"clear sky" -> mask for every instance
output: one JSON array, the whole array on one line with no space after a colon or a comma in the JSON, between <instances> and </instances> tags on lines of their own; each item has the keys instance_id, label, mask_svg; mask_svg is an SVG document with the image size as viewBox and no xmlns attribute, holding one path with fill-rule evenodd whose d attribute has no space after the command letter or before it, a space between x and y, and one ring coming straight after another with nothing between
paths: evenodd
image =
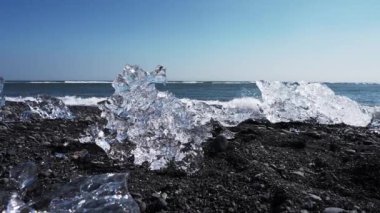
<instances>
[{"instance_id":1,"label":"clear sky","mask_svg":"<svg viewBox=\"0 0 380 213\"><path fill-rule=\"evenodd\" d=\"M112 80L126 63L137 64L150 71L158 64L166 65L169 80L244 80L251 81L261 79L271 80L348 81L380 82L380 0L374 0L240 0L66 0L0 0L0 75L9 80Z\"/></svg>"}]
</instances>

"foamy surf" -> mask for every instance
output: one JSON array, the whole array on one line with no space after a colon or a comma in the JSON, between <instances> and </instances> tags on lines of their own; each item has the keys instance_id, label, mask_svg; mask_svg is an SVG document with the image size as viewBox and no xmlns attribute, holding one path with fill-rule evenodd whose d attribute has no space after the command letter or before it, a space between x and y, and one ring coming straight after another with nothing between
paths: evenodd
<instances>
[{"instance_id":1,"label":"foamy surf","mask_svg":"<svg viewBox=\"0 0 380 213\"><path fill-rule=\"evenodd\" d=\"M113 82L109 81L64 81L64 83L73 84L110 84Z\"/></svg>"},{"instance_id":2,"label":"foamy surf","mask_svg":"<svg viewBox=\"0 0 380 213\"><path fill-rule=\"evenodd\" d=\"M65 105L74 106L97 106L98 102L100 102L106 100L106 97L86 97L68 96L65 96L61 97L55 97L63 101ZM36 98L34 97L6 97L6 101L19 102L32 101L36 101Z\"/></svg>"}]
</instances>

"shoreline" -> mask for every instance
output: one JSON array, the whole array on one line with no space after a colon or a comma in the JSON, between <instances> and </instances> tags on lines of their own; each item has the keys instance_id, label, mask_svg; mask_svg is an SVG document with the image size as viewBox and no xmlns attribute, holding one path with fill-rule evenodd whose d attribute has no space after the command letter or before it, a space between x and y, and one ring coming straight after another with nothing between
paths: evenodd
<instances>
[{"instance_id":1,"label":"shoreline","mask_svg":"<svg viewBox=\"0 0 380 213\"><path fill-rule=\"evenodd\" d=\"M368 128L354 127L343 125L327 125L300 123L272 123L248 120L228 129L236 133L235 138L228 141L225 149L214 152L206 152L199 171L189 175L170 169L151 171L143 166L136 166L130 163L120 164L112 160L95 144L82 144L77 140L86 127L95 122L103 122L96 107L80 106L68 106L77 118L73 120L45 120L37 119L30 122L15 122L0 126L0 211L4 210L14 187L9 177L10 167L28 161L36 162L38 170L38 180L35 186L25 194L25 201L36 201L32 207L38 210L46 210L49 203L49 194L53 189L77 177L114 172L124 172L129 171L128 186L129 191L145 212L157 212L163 210L185 212L297 212L301 210L320 211L330 207L335 207L347 210L374 212L380 208L380 135L370 132ZM6 106L16 107L16 112L22 111L20 104L8 102ZM211 139L206 145L213 146L215 140ZM56 153L61 153L64 157L57 157Z\"/></svg>"}]
</instances>

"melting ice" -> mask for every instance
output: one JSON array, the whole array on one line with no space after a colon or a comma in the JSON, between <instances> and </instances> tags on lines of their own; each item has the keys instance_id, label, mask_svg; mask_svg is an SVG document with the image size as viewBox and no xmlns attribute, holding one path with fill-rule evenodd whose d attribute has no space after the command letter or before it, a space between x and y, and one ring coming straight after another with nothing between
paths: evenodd
<instances>
[{"instance_id":1,"label":"melting ice","mask_svg":"<svg viewBox=\"0 0 380 213\"><path fill-rule=\"evenodd\" d=\"M336 95L331 89L324 85L319 83L315 83L301 82L293 83L258 81L257 84L262 94L262 108L267 119L271 122L307 121L312 120L322 124L337 124L342 123L354 126L367 126L372 121L372 114L361 106L356 102L346 97Z\"/></svg>"},{"instance_id":2,"label":"melting ice","mask_svg":"<svg viewBox=\"0 0 380 213\"><path fill-rule=\"evenodd\" d=\"M28 161L13 168L10 172L10 178L17 186L20 191L24 190L32 186L36 180L37 178L37 167L35 163Z\"/></svg>"},{"instance_id":3,"label":"melting ice","mask_svg":"<svg viewBox=\"0 0 380 213\"><path fill-rule=\"evenodd\" d=\"M32 100L28 100L24 102L29 106L30 110L30 113L34 113L39 115L41 118L46 119L71 119L75 117L73 115L67 106L62 102L62 100L49 96L39 96ZM29 112L25 112L26 116Z\"/></svg>"},{"instance_id":4,"label":"melting ice","mask_svg":"<svg viewBox=\"0 0 380 213\"><path fill-rule=\"evenodd\" d=\"M4 80L1 76L0 79L0 107L2 107L5 103L5 99L3 93L4 84Z\"/></svg>"},{"instance_id":5,"label":"melting ice","mask_svg":"<svg viewBox=\"0 0 380 213\"><path fill-rule=\"evenodd\" d=\"M141 164L146 161L150 163L150 168L154 170L162 168L170 161L177 162L183 169L188 170L193 167L191 164L195 163L197 158L201 157L201 144L207 138L211 136L208 128L205 124L203 120L198 117L195 111L188 110L188 106L168 92L159 92L155 87L154 83L166 83L166 69L159 65L153 72L147 72L136 66L127 65L121 74L114 80L112 85L115 89L115 93L105 102L100 107L102 114L107 120L106 128L112 133L103 137L103 132L98 133L98 137L94 141L109 153L110 156L122 160L126 159L133 154L135 164ZM117 145L124 142L129 141L134 142L135 148L129 153L125 150L120 150Z\"/></svg>"},{"instance_id":6,"label":"melting ice","mask_svg":"<svg viewBox=\"0 0 380 213\"><path fill-rule=\"evenodd\" d=\"M80 177L66 184L57 191L51 194L53 196L49 205L49 212L122 212L139 213L140 210L138 205L129 193L127 187L127 181L128 173L106 173L108 174L103 174L86 177ZM37 179L36 165L32 162L28 162L17 166L15 168L11 173L11 178L18 184L19 192L14 192L11 196L7 206L7 213L32 212L37 212L32 208L30 207L33 202L25 203L22 196L24 190L31 187L31 183Z\"/></svg>"},{"instance_id":7,"label":"melting ice","mask_svg":"<svg viewBox=\"0 0 380 213\"><path fill-rule=\"evenodd\" d=\"M60 191L56 194L56 198L52 199L49 206L50 212L122 212L139 213L140 211L139 207L127 190L127 173L109 173L107 174L96 175L85 178L79 178L63 186Z\"/></svg>"}]
</instances>

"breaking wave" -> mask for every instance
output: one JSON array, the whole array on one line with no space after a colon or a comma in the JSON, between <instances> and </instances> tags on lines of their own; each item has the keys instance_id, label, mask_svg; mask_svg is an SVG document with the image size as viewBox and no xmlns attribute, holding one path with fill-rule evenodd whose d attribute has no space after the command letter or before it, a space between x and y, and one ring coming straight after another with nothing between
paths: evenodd
<instances>
[{"instance_id":1,"label":"breaking wave","mask_svg":"<svg viewBox=\"0 0 380 213\"><path fill-rule=\"evenodd\" d=\"M37 84L47 84L60 83L64 83L61 81L31 81L26 83ZM15 83L19 83L17 82L12 82Z\"/></svg>"},{"instance_id":2,"label":"breaking wave","mask_svg":"<svg viewBox=\"0 0 380 213\"><path fill-rule=\"evenodd\" d=\"M201 84L205 82L201 81L169 81L166 83L171 84Z\"/></svg>"},{"instance_id":3,"label":"breaking wave","mask_svg":"<svg viewBox=\"0 0 380 213\"><path fill-rule=\"evenodd\" d=\"M106 97L86 97L68 96L64 96L60 97L55 97L63 101L65 105L78 106L78 105L85 106L97 106L98 102L100 102L106 100ZM19 102L32 101L36 101L36 98L34 97L6 97L6 101Z\"/></svg>"},{"instance_id":4,"label":"breaking wave","mask_svg":"<svg viewBox=\"0 0 380 213\"><path fill-rule=\"evenodd\" d=\"M113 82L109 81L82 81L79 80L75 81L7 81L7 83L16 84L24 83L31 84L110 84Z\"/></svg>"},{"instance_id":5,"label":"breaking wave","mask_svg":"<svg viewBox=\"0 0 380 213\"><path fill-rule=\"evenodd\" d=\"M252 82L246 81L213 81L210 83L215 84L247 84Z\"/></svg>"},{"instance_id":6,"label":"breaking wave","mask_svg":"<svg viewBox=\"0 0 380 213\"><path fill-rule=\"evenodd\" d=\"M113 82L109 81L64 81L64 83L69 83L74 84L72 83L76 84L74 83L79 84L100 84L98 83L105 84L110 84Z\"/></svg>"}]
</instances>

